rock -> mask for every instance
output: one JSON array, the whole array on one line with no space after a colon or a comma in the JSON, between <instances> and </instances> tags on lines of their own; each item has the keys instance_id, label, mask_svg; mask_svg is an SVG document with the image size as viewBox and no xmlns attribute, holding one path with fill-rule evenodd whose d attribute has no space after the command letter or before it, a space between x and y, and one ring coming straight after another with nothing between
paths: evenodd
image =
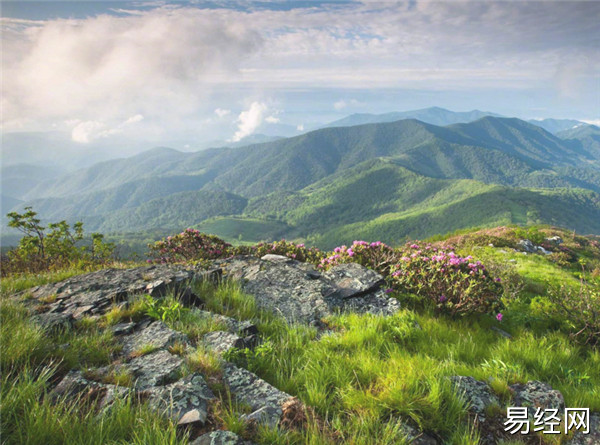
<instances>
[{"instance_id":1,"label":"rock","mask_svg":"<svg viewBox=\"0 0 600 445\"><path fill-rule=\"evenodd\" d=\"M163 323L159 321L155 321L128 336L123 341L123 348L122 350L125 355L129 355L139 350L144 347L151 346L157 349L164 349L172 345L177 342L183 343L187 343L187 337L183 334L169 328Z\"/></svg>"},{"instance_id":2,"label":"rock","mask_svg":"<svg viewBox=\"0 0 600 445\"><path fill-rule=\"evenodd\" d=\"M231 278L240 280L244 291L254 296L258 307L281 315L290 322L301 322L322 327L321 319L344 310L390 314L398 310L397 300L388 298L383 294L377 292L383 280L382 276L360 265L352 263L339 265L324 273L319 273L312 265L296 261L289 258L275 255L268 255L260 259L250 256L238 256L220 263Z\"/></svg>"},{"instance_id":3,"label":"rock","mask_svg":"<svg viewBox=\"0 0 600 445\"><path fill-rule=\"evenodd\" d=\"M65 329L71 328L75 319L71 313L58 312L48 312L39 314L33 317L33 321L40 325L42 329L46 331L53 332L59 331Z\"/></svg>"},{"instance_id":4,"label":"rock","mask_svg":"<svg viewBox=\"0 0 600 445\"><path fill-rule=\"evenodd\" d=\"M98 401L98 409L105 409L111 406L117 398L125 397L131 389L123 387L91 381L85 378L81 371L72 370L67 374L55 388L51 391L50 396L55 403L68 398L82 397L88 400Z\"/></svg>"},{"instance_id":5,"label":"rock","mask_svg":"<svg viewBox=\"0 0 600 445\"><path fill-rule=\"evenodd\" d=\"M254 323L248 320L244 321L239 321L234 318L197 309L194 309L194 313L206 319L211 319L222 324L230 332L245 337L251 335L258 334L258 328Z\"/></svg>"},{"instance_id":6,"label":"rock","mask_svg":"<svg viewBox=\"0 0 600 445\"><path fill-rule=\"evenodd\" d=\"M194 441L190 442L190 445L252 445L252 443L244 440L234 433L229 431L212 431L214 432L207 433L195 439Z\"/></svg>"},{"instance_id":7,"label":"rock","mask_svg":"<svg viewBox=\"0 0 600 445\"><path fill-rule=\"evenodd\" d=\"M558 409L560 414L565 407L564 399L562 395L559 391L553 389L549 384L536 381L530 381L525 384L514 384L509 387L513 396L513 406L524 407L528 407L528 413L531 418L539 406L542 410L551 409Z\"/></svg>"},{"instance_id":8,"label":"rock","mask_svg":"<svg viewBox=\"0 0 600 445\"><path fill-rule=\"evenodd\" d=\"M128 322L126 323L119 323L111 327L112 332L116 336L127 335L131 334L136 326L136 322Z\"/></svg>"},{"instance_id":9,"label":"rock","mask_svg":"<svg viewBox=\"0 0 600 445\"><path fill-rule=\"evenodd\" d=\"M525 240L519 240L518 245L519 246L520 246L522 250L528 253L535 253L536 251L534 244L529 240L523 239Z\"/></svg>"},{"instance_id":10,"label":"rock","mask_svg":"<svg viewBox=\"0 0 600 445\"><path fill-rule=\"evenodd\" d=\"M596 445L600 444L600 413L590 413L589 422L589 434L584 434L580 431L573 433L572 440L567 444L572 445Z\"/></svg>"},{"instance_id":11,"label":"rock","mask_svg":"<svg viewBox=\"0 0 600 445\"><path fill-rule=\"evenodd\" d=\"M112 371L116 373L129 372L134 380L134 387L139 390L143 390L154 386L165 385L177 380L184 362L181 358L170 353L164 350L160 350L134 359L127 363L109 367L101 368L96 371L101 374L108 375Z\"/></svg>"},{"instance_id":12,"label":"rock","mask_svg":"<svg viewBox=\"0 0 600 445\"><path fill-rule=\"evenodd\" d=\"M174 383L163 386L155 387L144 391L143 395L146 396L150 407L155 410L164 413L175 421L180 426L186 426L190 425L203 426L207 421L209 401L215 398L202 376L198 374L192 374Z\"/></svg>"},{"instance_id":13,"label":"rock","mask_svg":"<svg viewBox=\"0 0 600 445\"><path fill-rule=\"evenodd\" d=\"M200 298L200 297L193 293L192 289L190 287L186 287L182 293L178 297L182 305L189 307L200 307L204 305L204 300Z\"/></svg>"},{"instance_id":14,"label":"rock","mask_svg":"<svg viewBox=\"0 0 600 445\"><path fill-rule=\"evenodd\" d=\"M401 428L404 432L407 443L411 445L436 445L438 444L437 440L423 432L422 432L417 429L406 423L402 423Z\"/></svg>"},{"instance_id":15,"label":"rock","mask_svg":"<svg viewBox=\"0 0 600 445\"><path fill-rule=\"evenodd\" d=\"M223 380L238 401L250 406L253 412L244 417L249 420L254 420L272 427L277 426L281 418L283 403L292 398L290 395L279 390L252 373L246 370L229 363L224 364Z\"/></svg>"},{"instance_id":16,"label":"rock","mask_svg":"<svg viewBox=\"0 0 600 445\"><path fill-rule=\"evenodd\" d=\"M337 287L336 291L336 295L344 299L362 296L368 293L377 291L384 282L383 276L374 271L356 263L347 263L334 266L322 275L329 280Z\"/></svg>"},{"instance_id":17,"label":"rock","mask_svg":"<svg viewBox=\"0 0 600 445\"><path fill-rule=\"evenodd\" d=\"M491 406L495 405L499 406L500 402L497 396L492 393L488 384L482 381L478 381L472 377L464 376L452 376L450 379L458 393L462 396L469 406L469 411L477 415L480 422L485 422L486 409Z\"/></svg>"},{"instance_id":18,"label":"rock","mask_svg":"<svg viewBox=\"0 0 600 445\"><path fill-rule=\"evenodd\" d=\"M563 243L563 241L561 237L559 236L555 236L547 238L546 239L547 242L556 246L557 246Z\"/></svg>"},{"instance_id":19,"label":"rock","mask_svg":"<svg viewBox=\"0 0 600 445\"><path fill-rule=\"evenodd\" d=\"M34 305L50 300L51 304L41 306L45 313L60 314L40 317L40 323L48 329L52 329L71 324L73 320L78 320L86 316L98 316L104 314L115 304L126 301L129 295L145 292L149 292L153 295L160 295L183 288L185 284L194 280L212 279L218 274L215 269L208 274L188 270L178 266L170 266L164 265L127 269L106 269L82 275L75 276L61 282L42 285L26 291L32 298L27 300L25 304ZM187 293L187 299L192 304L198 304L198 299Z\"/></svg>"},{"instance_id":20,"label":"rock","mask_svg":"<svg viewBox=\"0 0 600 445\"><path fill-rule=\"evenodd\" d=\"M233 333L221 331L216 331L206 334L203 338L203 343L210 349L218 354L222 354L233 348L242 348L246 347L245 340Z\"/></svg>"}]
</instances>

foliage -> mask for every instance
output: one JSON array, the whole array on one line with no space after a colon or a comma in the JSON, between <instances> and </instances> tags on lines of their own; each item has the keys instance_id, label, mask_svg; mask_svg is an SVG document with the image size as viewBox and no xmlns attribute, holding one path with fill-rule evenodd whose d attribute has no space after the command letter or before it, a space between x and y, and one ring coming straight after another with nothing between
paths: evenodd
<instances>
[{"instance_id":1,"label":"foliage","mask_svg":"<svg viewBox=\"0 0 600 445\"><path fill-rule=\"evenodd\" d=\"M10 220L8 225L22 232L24 236L20 239L19 244L16 248L8 252L6 261L3 261L2 274L7 275L12 273L35 272L56 269L63 269L73 265L84 264L106 264L113 254L114 244L105 242L102 235L98 233L91 233L91 245L81 245L84 239L83 223L77 222L71 227L65 220L57 223L49 223L47 228L41 225L41 221L31 207L26 207L24 213L11 212L6 215Z\"/></svg>"},{"instance_id":2,"label":"foliage","mask_svg":"<svg viewBox=\"0 0 600 445\"><path fill-rule=\"evenodd\" d=\"M147 315L158 320L168 323L173 323L181 318L182 315L190 310L182 306L181 302L174 298L155 298L147 294L144 298L144 308Z\"/></svg>"},{"instance_id":3,"label":"foliage","mask_svg":"<svg viewBox=\"0 0 600 445\"><path fill-rule=\"evenodd\" d=\"M582 283L578 290L571 287L561 286L560 289L551 289L548 293L548 298L554 305L550 310L558 315L569 328L572 337L583 344L596 345L600 344L600 289Z\"/></svg>"},{"instance_id":4,"label":"foliage","mask_svg":"<svg viewBox=\"0 0 600 445\"><path fill-rule=\"evenodd\" d=\"M354 241L350 247L344 246L336 247L331 255L321 260L319 267L327 269L338 264L351 262L360 264L377 271L383 275L388 276L392 265L396 263L398 259L398 252L386 244L379 241L369 243L364 241Z\"/></svg>"},{"instance_id":5,"label":"foliage","mask_svg":"<svg viewBox=\"0 0 600 445\"><path fill-rule=\"evenodd\" d=\"M318 249L313 247L309 248L302 243L297 243L289 242L284 239L281 240L269 243L261 242L252 246L239 246L232 250L232 254L248 254L261 257L267 254L272 254L285 256L303 262L319 263L324 254Z\"/></svg>"},{"instance_id":6,"label":"foliage","mask_svg":"<svg viewBox=\"0 0 600 445\"><path fill-rule=\"evenodd\" d=\"M421 248L416 244L412 244L401 258L399 263L392 267L392 283L399 289L425 298L432 302L438 310L454 315L461 315L475 312L497 314L498 318L502 320L502 315L498 313L502 305L500 300L502 289L500 283L491 276L481 261L476 261L470 256L462 257L451 251L444 251L430 245Z\"/></svg>"},{"instance_id":7,"label":"foliage","mask_svg":"<svg viewBox=\"0 0 600 445\"><path fill-rule=\"evenodd\" d=\"M154 262L165 263L192 262L201 262L206 260L210 260L226 256L228 249L232 246L214 235L204 234L195 229L189 228L176 235L171 236L150 245L150 256L154 257Z\"/></svg>"}]
</instances>

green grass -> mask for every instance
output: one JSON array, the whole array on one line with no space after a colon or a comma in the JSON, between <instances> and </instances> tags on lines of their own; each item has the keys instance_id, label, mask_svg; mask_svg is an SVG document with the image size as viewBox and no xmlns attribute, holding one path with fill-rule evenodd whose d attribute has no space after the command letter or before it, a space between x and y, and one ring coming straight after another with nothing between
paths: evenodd
<instances>
[{"instance_id":1,"label":"green grass","mask_svg":"<svg viewBox=\"0 0 600 445\"><path fill-rule=\"evenodd\" d=\"M181 310L165 321L171 327L188 335L194 345L192 349L177 348L187 364L185 373L201 372L220 399L213 414L223 426L259 444L405 444L404 423L410 423L451 444L479 444L478 432L473 430L464 401L453 391L449 376L465 375L489 382L492 389L505 404L510 398L509 385L538 379L561 391L567 407L586 407L595 412L600 411L600 349L576 344L556 319L546 313L548 287L580 286L577 264L560 267L543 255L524 255L507 248L493 248L484 243L477 245L462 244L460 253L476 256L508 280L511 274L526 285L505 301L504 319L500 325L492 316L469 316L455 320L424 308L411 306L411 300L399 294L404 309L392 316L341 314L324 320L331 330L320 336L315 328L285 322L282 318L259 309L253 297L245 294L238 283L225 279L218 287L208 283L192 283L193 291L204 299L207 311L256 322L264 345L243 358L247 367L274 386L298 398L311 408L304 430L288 431L263 427L252 429L238 418L248 408L235 402L220 382L222 363L218 356L196 343L208 332L226 329L224 323L195 310ZM113 308L101 319L83 318L71 330L47 335L31 322L23 305L7 296L8 290L21 291L25 283L33 285L64 278L69 273L8 280L3 288L0 333L2 380L2 432L7 443L180 443L185 438L176 434L174 424L129 399L119 400L114 408L95 417L94 410L84 403L65 401L54 407L45 396L51 384L69 370L108 365L119 346L106 327L142 316L145 312L144 299L135 300L128 308ZM127 375L112 375L111 382L127 386L129 380ZM494 325L511 333L511 340L492 330ZM173 308L176 296L167 296L162 303ZM587 250L590 261L597 261L597 251Z\"/></svg>"}]
</instances>

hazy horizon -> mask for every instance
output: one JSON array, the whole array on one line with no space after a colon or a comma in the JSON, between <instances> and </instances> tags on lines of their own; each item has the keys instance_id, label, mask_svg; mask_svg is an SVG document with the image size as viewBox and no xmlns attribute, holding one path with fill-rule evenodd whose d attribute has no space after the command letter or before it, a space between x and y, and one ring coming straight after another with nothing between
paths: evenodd
<instances>
[{"instance_id":1,"label":"hazy horizon","mask_svg":"<svg viewBox=\"0 0 600 445\"><path fill-rule=\"evenodd\" d=\"M600 4L596 2L294 2L9 2L2 2L3 85L2 133L54 131L67 136L76 147L131 146L133 140L151 146L176 140L176 150L217 141L235 142L253 134L290 136L354 113L381 113L439 106L455 111L481 110L522 118L568 118L598 123L600 96Z\"/></svg>"}]
</instances>

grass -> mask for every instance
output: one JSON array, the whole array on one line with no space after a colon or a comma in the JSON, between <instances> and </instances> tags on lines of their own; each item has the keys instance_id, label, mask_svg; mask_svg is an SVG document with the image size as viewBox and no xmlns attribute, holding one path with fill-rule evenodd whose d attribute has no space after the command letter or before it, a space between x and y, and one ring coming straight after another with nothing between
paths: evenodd
<instances>
[{"instance_id":1,"label":"grass","mask_svg":"<svg viewBox=\"0 0 600 445\"><path fill-rule=\"evenodd\" d=\"M209 311L257 323L264 347L244 358L248 368L278 388L294 396L311 408L304 430L285 430L264 427L252 428L238 417L248 409L234 401L220 382L223 367L220 358L197 342L208 332L226 329L225 323L196 310L183 310L165 321L172 328L187 334L195 347L184 351L183 344L172 347L184 358L187 373L200 372L220 398L214 412L217 423L258 444L406 444L405 424L411 424L451 444L475 445L481 441L468 416L465 402L454 391L448 377L462 374L486 381L504 404L510 400L510 385L537 379L562 392L567 407L586 407L595 412L600 411L600 350L576 344L544 311L547 287L555 284L580 285L575 267L559 267L542 255L523 255L506 248L492 248L485 245L460 247L492 265L513 264L509 272L527 285L506 301L505 317L501 324L491 317L481 316L452 319L425 308L412 308L402 294L403 309L391 317L342 313L324 320L331 330L319 336L315 328L285 322L282 318L259 309L253 297L245 294L238 283L226 280L217 287L209 283L192 283L195 293L202 296ZM68 370L107 365L120 347L106 326L139 318L146 312L143 299L135 300L127 307L113 307L102 319L83 318L71 330L47 335L31 322L22 304L6 296L3 279L0 334L2 378L2 430L5 443L184 443L185 437L177 434L173 423L129 399L119 400L112 409L98 414L91 405L67 400L52 406L45 397L52 383ZM110 375L111 383L128 386L128 375ZM21 278L7 280L6 289L23 290ZM30 285L51 281L53 276L28 277ZM511 333L511 340L492 330L493 325ZM488 414L503 415L501 407L491 407ZM545 444L557 443L554 437L540 437ZM170 295L163 301L170 308L176 299Z\"/></svg>"}]
</instances>

